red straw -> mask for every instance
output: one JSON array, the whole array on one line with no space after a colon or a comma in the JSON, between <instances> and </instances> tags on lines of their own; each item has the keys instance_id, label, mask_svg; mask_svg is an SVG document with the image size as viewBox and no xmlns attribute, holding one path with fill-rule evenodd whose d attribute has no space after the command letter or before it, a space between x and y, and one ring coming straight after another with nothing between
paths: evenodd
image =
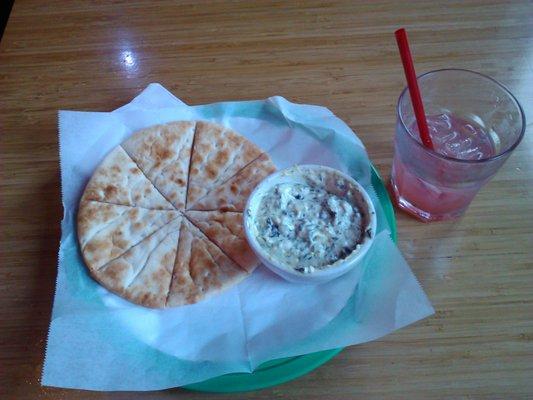
<instances>
[{"instance_id":1,"label":"red straw","mask_svg":"<svg viewBox=\"0 0 533 400\"><path fill-rule=\"evenodd\" d=\"M416 75L408 42L407 34L404 28L402 28L395 31L395 35L400 53L412 103L422 143L427 147L434 150L433 144L430 137L421 96L416 77Z\"/></svg>"}]
</instances>

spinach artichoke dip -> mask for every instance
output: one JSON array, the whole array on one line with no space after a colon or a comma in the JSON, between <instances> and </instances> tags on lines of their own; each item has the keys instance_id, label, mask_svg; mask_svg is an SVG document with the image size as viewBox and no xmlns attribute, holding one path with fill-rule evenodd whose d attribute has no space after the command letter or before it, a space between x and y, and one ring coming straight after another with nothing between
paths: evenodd
<instances>
[{"instance_id":1,"label":"spinach artichoke dip","mask_svg":"<svg viewBox=\"0 0 533 400\"><path fill-rule=\"evenodd\" d=\"M291 182L278 184L270 188L262 198L255 216L254 229L258 243L274 258L295 270L304 274L335 266L335 263L349 256L360 244L365 233L363 230L368 220L366 210L362 210L357 199L359 194L344 177L323 172L307 172L305 179L302 183Z\"/></svg>"}]
</instances>

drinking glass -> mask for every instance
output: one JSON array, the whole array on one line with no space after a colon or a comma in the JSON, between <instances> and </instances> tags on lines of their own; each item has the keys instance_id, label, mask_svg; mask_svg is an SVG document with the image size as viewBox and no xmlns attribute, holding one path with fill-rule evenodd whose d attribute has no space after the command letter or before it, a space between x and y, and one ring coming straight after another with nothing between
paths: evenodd
<instances>
[{"instance_id":1,"label":"drinking glass","mask_svg":"<svg viewBox=\"0 0 533 400\"><path fill-rule=\"evenodd\" d=\"M480 188L493 177L522 139L526 126L524 113L519 103L507 88L493 79L472 71L456 69L444 69L426 73L417 78L424 104L426 117L434 149L427 148L421 143L408 89L404 89L398 100L394 155L391 178L391 187L394 200L399 208L423 221L435 221L453 219L462 215Z\"/></svg>"}]
</instances>

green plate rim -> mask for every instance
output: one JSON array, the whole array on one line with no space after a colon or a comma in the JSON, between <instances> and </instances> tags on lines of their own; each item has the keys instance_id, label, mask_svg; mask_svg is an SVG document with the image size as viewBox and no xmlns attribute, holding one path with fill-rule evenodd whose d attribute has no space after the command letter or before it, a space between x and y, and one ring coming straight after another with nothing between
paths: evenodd
<instances>
[{"instance_id":1,"label":"green plate rim","mask_svg":"<svg viewBox=\"0 0 533 400\"><path fill-rule=\"evenodd\" d=\"M225 393L242 392L262 389L278 385L298 378L308 373L329 361L344 349L339 348L304 355L273 360L260 365L253 373L233 373L219 376L200 382L184 386L182 388L194 391ZM390 228L392 238L396 243L397 237L396 221L393 206L386 188L376 168L371 164L371 181L382 206Z\"/></svg>"}]
</instances>

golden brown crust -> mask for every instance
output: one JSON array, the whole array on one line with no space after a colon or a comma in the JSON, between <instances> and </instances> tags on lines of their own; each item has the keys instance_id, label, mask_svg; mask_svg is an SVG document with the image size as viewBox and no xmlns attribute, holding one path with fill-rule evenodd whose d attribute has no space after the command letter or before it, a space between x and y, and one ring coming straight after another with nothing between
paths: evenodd
<instances>
[{"instance_id":1,"label":"golden brown crust","mask_svg":"<svg viewBox=\"0 0 533 400\"><path fill-rule=\"evenodd\" d=\"M174 211L141 209L91 201L82 201L78 213L78 236L82 254L89 269L95 271L111 260L118 257L135 245L167 223L179 216L178 212Z\"/></svg>"},{"instance_id":2,"label":"golden brown crust","mask_svg":"<svg viewBox=\"0 0 533 400\"><path fill-rule=\"evenodd\" d=\"M173 268L171 282L166 301L166 306L177 306L194 303L198 301L203 297L199 292L190 274L191 256L193 237L192 233L182 221L180 232L180 238L175 263Z\"/></svg>"},{"instance_id":3,"label":"golden brown crust","mask_svg":"<svg viewBox=\"0 0 533 400\"><path fill-rule=\"evenodd\" d=\"M232 211L243 212L248 198L251 193L260 182L276 170L275 166L270 158L267 154L263 153L260 157L253 161L235 175L221 185L214 188L195 203L187 207L192 210L204 210L208 211L215 210Z\"/></svg>"},{"instance_id":4,"label":"golden brown crust","mask_svg":"<svg viewBox=\"0 0 533 400\"><path fill-rule=\"evenodd\" d=\"M158 308L164 307L170 284L172 269L175 261L179 238L181 215L164 226L131 248L119 257L109 262L93 273L96 279L113 292L133 302L147 307Z\"/></svg>"},{"instance_id":5,"label":"golden brown crust","mask_svg":"<svg viewBox=\"0 0 533 400\"><path fill-rule=\"evenodd\" d=\"M260 156L261 152L259 148L242 136L230 129L211 123L201 121L196 124L196 133L191 161L187 199L187 204L193 204L211 190L231 177L253 160Z\"/></svg>"},{"instance_id":6,"label":"golden brown crust","mask_svg":"<svg viewBox=\"0 0 533 400\"><path fill-rule=\"evenodd\" d=\"M250 247L245 237L243 225L243 214L238 212L204 211L187 211L186 216L213 242L226 254L242 268L249 273L253 271L259 263L259 261Z\"/></svg>"},{"instance_id":7,"label":"golden brown crust","mask_svg":"<svg viewBox=\"0 0 533 400\"><path fill-rule=\"evenodd\" d=\"M183 218L180 234L180 241L169 294L167 301L167 306L176 306L194 303L220 292L244 279L248 274L240 268L231 260L216 246L211 242L193 225Z\"/></svg>"},{"instance_id":8,"label":"golden brown crust","mask_svg":"<svg viewBox=\"0 0 533 400\"><path fill-rule=\"evenodd\" d=\"M182 209L185 205L189 165L192 145L195 128L195 122L189 121L179 121L166 124L149 127L137 132L124 142L122 146L139 167L166 199L170 201L177 209Z\"/></svg>"},{"instance_id":9,"label":"golden brown crust","mask_svg":"<svg viewBox=\"0 0 533 400\"><path fill-rule=\"evenodd\" d=\"M145 176L135 163L121 147L118 146L110 152L95 171L86 187L83 195L81 201L98 201L135 207L136 206L153 209L162 209L173 210L174 208L158 191L150 181Z\"/></svg>"}]
</instances>

